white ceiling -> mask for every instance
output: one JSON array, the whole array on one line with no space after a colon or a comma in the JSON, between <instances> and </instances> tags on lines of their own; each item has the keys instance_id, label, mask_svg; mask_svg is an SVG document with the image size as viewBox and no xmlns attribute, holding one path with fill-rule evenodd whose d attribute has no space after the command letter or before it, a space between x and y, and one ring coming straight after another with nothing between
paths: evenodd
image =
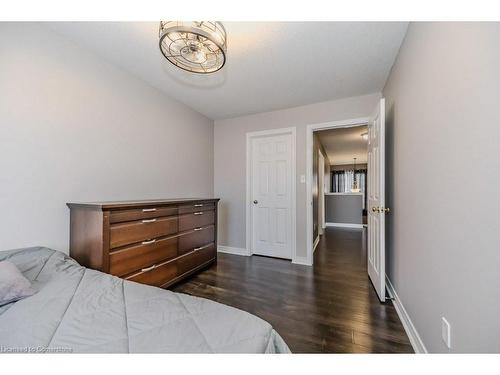
<instances>
[{"instance_id":1,"label":"white ceiling","mask_svg":"<svg viewBox=\"0 0 500 375\"><path fill-rule=\"evenodd\" d=\"M170 64L161 54L158 47L158 22L64 22L60 23L46 23L50 28L84 46L171 96L212 119L218 119L302 105L333 99L367 94L381 91L394 61L407 28L407 23L393 22L224 22L228 35L228 62L221 71L210 75L201 75L184 72Z\"/></svg>"},{"instance_id":2,"label":"white ceiling","mask_svg":"<svg viewBox=\"0 0 500 375\"><path fill-rule=\"evenodd\" d=\"M327 154L331 166L333 165L353 164L353 157L357 158L356 163L367 163L367 142L361 135L367 131L367 126L357 126L359 127L354 127L328 130L320 131L316 133Z\"/></svg>"}]
</instances>

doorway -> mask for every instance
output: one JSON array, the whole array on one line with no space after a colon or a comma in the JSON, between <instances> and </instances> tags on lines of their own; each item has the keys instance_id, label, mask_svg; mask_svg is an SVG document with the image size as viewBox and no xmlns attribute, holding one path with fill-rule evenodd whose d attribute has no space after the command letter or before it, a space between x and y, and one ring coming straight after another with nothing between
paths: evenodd
<instances>
[{"instance_id":1,"label":"doorway","mask_svg":"<svg viewBox=\"0 0 500 375\"><path fill-rule=\"evenodd\" d=\"M374 110L372 116L328 123L309 125L307 129L306 150L306 196L307 218L306 232L307 262L313 264L313 253L316 240L314 236L315 232L315 214L314 194L317 190L314 186L314 165L313 160L315 155L314 148L315 132L330 129L342 129L363 126L367 126L367 141L368 167L367 202L366 206L368 218L367 249L367 273L381 302L385 302L385 215L390 211L385 205L385 101L382 97ZM353 192L358 189L355 187Z\"/></svg>"},{"instance_id":2,"label":"doorway","mask_svg":"<svg viewBox=\"0 0 500 375\"><path fill-rule=\"evenodd\" d=\"M296 141L295 128L286 128L257 132L247 133L247 200L246 204L247 222L247 247L249 255L253 254L293 260L296 256L295 251L296 232L295 209L296 194L295 189L295 178L296 172L295 153Z\"/></svg>"},{"instance_id":3,"label":"doorway","mask_svg":"<svg viewBox=\"0 0 500 375\"><path fill-rule=\"evenodd\" d=\"M320 219L327 227L354 228L362 229L366 225L367 181L367 168L368 156L367 125L337 129L319 130L313 134L318 140L319 151L326 156L326 166L318 168L318 174L325 180L330 181L330 189L323 188L324 193L318 197L319 204L324 204L325 209L320 214Z\"/></svg>"}]
</instances>

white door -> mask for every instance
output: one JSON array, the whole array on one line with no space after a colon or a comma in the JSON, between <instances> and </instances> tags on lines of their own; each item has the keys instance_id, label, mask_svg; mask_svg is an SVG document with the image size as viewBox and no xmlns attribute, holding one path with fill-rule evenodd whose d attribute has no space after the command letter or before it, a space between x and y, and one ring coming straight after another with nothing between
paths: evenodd
<instances>
[{"instance_id":1,"label":"white door","mask_svg":"<svg viewBox=\"0 0 500 375\"><path fill-rule=\"evenodd\" d=\"M251 253L288 259L292 259L292 186L295 182L292 178L292 134L286 134L265 136L251 139L251 198L251 219L252 223L251 232Z\"/></svg>"},{"instance_id":2,"label":"white door","mask_svg":"<svg viewBox=\"0 0 500 375\"><path fill-rule=\"evenodd\" d=\"M385 205L385 99L382 98L370 120L368 126L368 185L367 189L368 207L368 273L380 300L385 302L385 214L386 210Z\"/></svg>"},{"instance_id":3,"label":"white door","mask_svg":"<svg viewBox=\"0 0 500 375\"><path fill-rule=\"evenodd\" d=\"M325 206L324 208L325 202L325 198L324 194L325 190L325 182L324 184L325 176L325 160L322 153L318 150L318 183L319 187L318 194L318 212L319 216L318 221L318 230L320 235L324 234L325 224Z\"/></svg>"}]
</instances>

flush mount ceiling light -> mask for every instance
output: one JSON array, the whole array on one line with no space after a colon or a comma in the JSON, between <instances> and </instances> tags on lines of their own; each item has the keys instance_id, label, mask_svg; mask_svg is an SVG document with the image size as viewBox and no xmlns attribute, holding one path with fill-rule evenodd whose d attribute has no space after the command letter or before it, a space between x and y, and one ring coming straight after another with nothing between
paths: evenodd
<instances>
[{"instance_id":1,"label":"flush mount ceiling light","mask_svg":"<svg viewBox=\"0 0 500 375\"><path fill-rule=\"evenodd\" d=\"M217 21L161 21L159 29L159 46L162 53L167 60L176 66L184 70L191 72L204 74L216 72L222 68L226 62L227 42L226 31L222 24Z\"/></svg>"},{"instance_id":2,"label":"flush mount ceiling light","mask_svg":"<svg viewBox=\"0 0 500 375\"><path fill-rule=\"evenodd\" d=\"M368 140L368 132L364 132L366 133L362 133L361 136L365 141Z\"/></svg>"}]
</instances>

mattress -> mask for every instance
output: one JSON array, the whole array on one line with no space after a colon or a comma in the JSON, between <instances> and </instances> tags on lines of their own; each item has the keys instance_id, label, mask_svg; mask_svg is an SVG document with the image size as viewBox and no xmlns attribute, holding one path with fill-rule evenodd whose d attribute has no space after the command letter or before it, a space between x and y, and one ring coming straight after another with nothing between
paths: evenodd
<instances>
[{"instance_id":1,"label":"mattress","mask_svg":"<svg viewBox=\"0 0 500 375\"><path fill-rule=\"evenodd\" d=\"M288 346L269 323L249 313L209 300L132 282L83 267L62 252L42 247L34 247L0 252L0 261L7 259L15 264L32 283L37 293L25 299L0 307L0 346L3 352L142 353L290 353Z\"/></svg>"}]
</instances>

